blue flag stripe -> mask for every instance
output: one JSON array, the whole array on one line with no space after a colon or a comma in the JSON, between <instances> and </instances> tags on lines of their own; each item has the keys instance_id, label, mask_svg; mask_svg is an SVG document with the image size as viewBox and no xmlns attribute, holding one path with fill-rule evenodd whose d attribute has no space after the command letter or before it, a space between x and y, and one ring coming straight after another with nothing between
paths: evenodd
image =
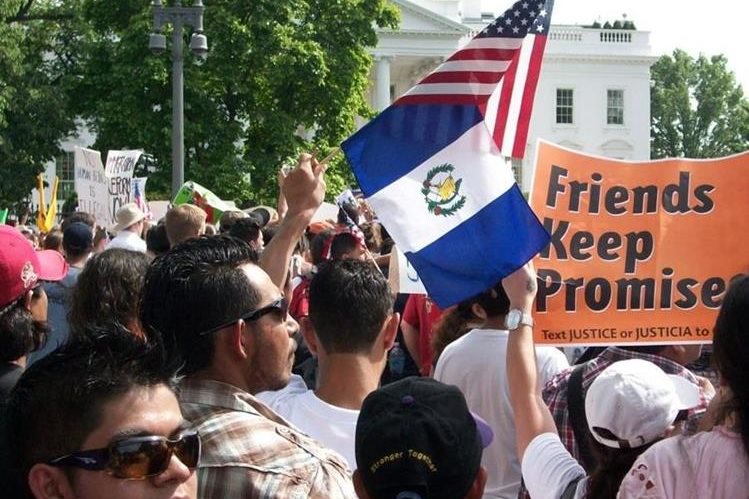
<instances>
[{"instance_id":1,"label":"blue flag stripe","mask_svg":"<svg viewBox=\"0 0 749 499\"><path fill-rule=\"evenodd\" d=\"M388 108L354 135L342 143L342 147L350 164L354 166L353 170L363 193L368 197L400 178L450 144L483 119L477 107L470 105L401 105Z\"/></svg>"},{"instance_id":2,"label":"blue flag stripe","mask_svg":"<svg viewBox=\"0 0 749 499\"><path fill-rule=\"evenodd\" d=\"M548 243L549 236L528 205L516 184L506 193L485 207L470 219L418 252L407 253L408 257L433 299L443 308L467 299L492 286L528 261Z\"/></svg>"}]
</instances>

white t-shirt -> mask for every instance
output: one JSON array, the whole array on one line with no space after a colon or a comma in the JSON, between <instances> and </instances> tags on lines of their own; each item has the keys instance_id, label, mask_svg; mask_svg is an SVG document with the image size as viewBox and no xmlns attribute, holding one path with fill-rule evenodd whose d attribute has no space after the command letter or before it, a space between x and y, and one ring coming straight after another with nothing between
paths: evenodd
<instances>
[{"instance_id":1,"label":"white t-shirt","mask_svg":"<svg viewBox=\"0 0 749 499\"><path fill-rule=\"evenodd\" d=\"M111 249L118 248L146 253L147 249L147 244L139 235L127 230L121 230L107 245L105 249Z\"/></svg>"},{"instance_id":2,"label":"white t-shirt","mask_svg":"<svg viewBox=\"0 0 749 499\"><path fill-rule=\"evenodd\" d=\"M325 446L337 452L346 459L351 470L356 470L355 447L355 432L359 411L337 407L324 402L315 395L313 391L308 389L300 376L292 375L289 383L283 390L260 392L256 397L269 406L286 420L311 437L317 440Z\"/></svg>"},{"instance_id":3,"label":"white t-shirt","mask_svg":"<svg viewBox=\"0 0 749 499\"><path fill-rule=\"evenodd\" d=\"M442 382L458 386L466 398L469 408L489 423L494 432L494 440L483 452L482 464L489 474L483 498L516 499L522 477L516 453L516 436L506 374L506 359L508 331L488 329L474 329L445 348L436 365L434 378ZM555 347L540 347L536 349L539 374L539 387L543 385L556 374L569 366L565 355Z\"/></svg>"},{"instance_id":4,"label":"white t-shirt","mask_svg":"<svg viewBox=\"0 0 749 499\"><path fill-rule=\"evenodd\" d=\"M574 499L584 499L587 489L587 477L585 477L585 471L564 446L556 433L542 433L534 438L527 447L522 460L522 473L523 479L530 496L536 498L559 499L572 480L583 477L577 484Z\"/></svg>"}]
</instances>

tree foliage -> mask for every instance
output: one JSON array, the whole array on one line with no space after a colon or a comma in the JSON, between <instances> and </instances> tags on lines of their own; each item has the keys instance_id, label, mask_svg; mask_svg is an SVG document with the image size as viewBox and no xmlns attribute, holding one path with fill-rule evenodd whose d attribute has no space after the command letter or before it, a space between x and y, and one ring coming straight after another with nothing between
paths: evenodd
<instances>
[{"instance_id":1,"label":"tree foliage","mask_svg":"<svg viewBox=\"0 0 749 499\"><path fill-rule=\"evenodd\" d=\"M63 26L73 18L52 1L8 0L0 3L0 205L5 207L22 202L35 184L34 177L43 170L45 163L53 159L59 151L58 143L75 129L74 117L68 112L68 100L63 89L67 72L65 68Z\"/></svg>"},{"instance_id":2,"label":"tree foliage","mask_svg":"<svg viewBox=\"0 0 749 499\"><path fill-rule=\"evenodd\" d=\"M737 84L724 56L719 55L708 58L702 54L697 60L680 50L675 50L672 56L662 56L651 69L651 154L652 158L679 157L706 158L723 156L749 149L749 103L744 96L741 86Z\"/></svg>"},{"instance_id":3,"label":"tree foliage","mask_svg":"<svg viewBox=\"0 0 749 499\"><path fill-rule=\"evenodd\" d=\"M208 3L203 17L210 50L204 63L195 59L187 48L191 32L185 29L185 177L207 186L224 199L267 201L277 193L275 173L284 161L302 149L314 149L324 154L354 129L356 116L370 114L365 98L371 61L366 48L376 45L375 25L395 27L398 12L384 0L255 0L219 0ZM153 154L159 168L147 184L165 194L169 191L171 166L171 58L168 54L154 55L148 50L148 36L152 29L152 14L147 0L81 0L82 18L89 30L77 40L78 71L69 92L76 96L75 113L86 119L97 135L96 149L141 148ZM350 178L339 160L330 170L330 183L344 185ZM312 142L304 139L299 130L315 130ZM171 41L171 30L164 33Z\"/></svg>"}]
</instances>

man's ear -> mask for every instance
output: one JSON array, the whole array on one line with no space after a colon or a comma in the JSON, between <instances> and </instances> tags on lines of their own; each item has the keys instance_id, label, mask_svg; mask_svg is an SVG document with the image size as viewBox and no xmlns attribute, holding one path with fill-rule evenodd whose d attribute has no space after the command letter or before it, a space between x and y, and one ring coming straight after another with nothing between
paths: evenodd
<instances>
[{"instance_id":1,"label":"man's ear","mask_svg":"<svg viewBox=\"0 0 749 499\"><path fill-rule=\"evenodd\" d=\"M472 483L471 487L466 495L466 499L479 499L483 497L483 495L488 476L486 468L482 466L480 466L473 483Z\"/></svg>"},{"instance_id":2,"label":"man's ear","mask_svg":"<svg viewBox=\"0 0 749 499\"><path fill-rule=\"evenodd\" d=\"M365 488L360 472L357 468L353 475L353 482L355 491L359 499L371 499Z\"/></svg>"},{"instance_id":3,"label":"man's ear","mask_svg":"<svg viewBox=\"0 0 749 499\"><path fill-rule=\"evenodd\" d=\"M319 348L319 342L313 325L311 321L308 316L300 318L301 333L305 341L310 352L313 356L317 356Z\"/></svg>"},{"instance_id":4,"label":"man's ear","mask_svg":"<svg viewBox=\"0 0 749 499\"><path fill-rule=\"evenodd\" d=\"M29 487L33 495L37 499L73 499L74 496L72 488L67 476L61 468L54 467L46 464L38 463L33 466L29 472L27 478Z\"/></svg>"},{"instance_id":5,"label":"man's ear","mask_svg":"<svg viewBox=\"0 0 749 499\"><path fill-rule=\"evenodd\" d=\"M486 320L488 316L486 312L483 307L477 303L473 303L471 306L471 310L472 314L482 320Z\"/></svg>"},{"instance_id":6,"label":"man's ear","mask_svg":"<svg viewBox=\"0 0 749 499\"><path fill-rule=\"evenodd\" d=\"M386 319L383 325L383 335L384 349L387 353L393 346L397 336L398 326L400 322L400 313L394 312Z\"/></svg>"},{"instance_id":7,"label":"man's ear","mask_svg":"<svg viewBox=\"0 0 749 499\"><path fill-rule=\"evenodd\" d=\"M215 333L214 337L216 342L225 341L232 354L244 358L250 357L250 348L248 335L244 334L246 328L251 327L250 325L243 320L239 320L230 326L229 325L230 330L222 334Z\"/></svg>"}]
</instances>

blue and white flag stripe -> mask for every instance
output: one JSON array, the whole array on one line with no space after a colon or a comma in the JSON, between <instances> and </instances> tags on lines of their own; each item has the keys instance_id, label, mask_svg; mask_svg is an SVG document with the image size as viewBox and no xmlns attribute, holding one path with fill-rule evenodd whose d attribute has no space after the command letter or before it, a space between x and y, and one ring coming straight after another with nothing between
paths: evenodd
<instances>
[{"instance_id":1,"label":"blue and white flag stripe","mask_svg":"<svg viewBox=\"0 0 749 499\"><path fill-rule=\"evenodd\" d=\"M468 220L490 203L510 189L516 183L510 166L506 164L484 123L479 122L454 141L406 174L367 199L380 217L384 212L392 222L386 228L404 253L417 252ZM465 205L451 216L436 216L429 212L422 188L430 170L446 163L454 168L451 175L461 182L459 193L465 195ZM429 224L408 223L421 217L429 217Z\"/></svg>"},{"instance_id":2,"label":"blue and white flag stripe","mask_svg":"<svg viewBox=\"0 0 749 499\"><path fill-rule=\"evenodd\" d=\"M342 144L362 190L398 246L408 257L432 298L442 307L449 306L481 292L524 264L548 243L548 235L528 206L514 179L511 167L500 153L477 107L468 105L403 105L391 107ZM446 197L440 197L437 192L449 174L454 187L445 187ZM449 172L435 173L435 168L449 164ZM431 189L428 195L423 192L428 185Z\"/></svg>"}]
</instances>

